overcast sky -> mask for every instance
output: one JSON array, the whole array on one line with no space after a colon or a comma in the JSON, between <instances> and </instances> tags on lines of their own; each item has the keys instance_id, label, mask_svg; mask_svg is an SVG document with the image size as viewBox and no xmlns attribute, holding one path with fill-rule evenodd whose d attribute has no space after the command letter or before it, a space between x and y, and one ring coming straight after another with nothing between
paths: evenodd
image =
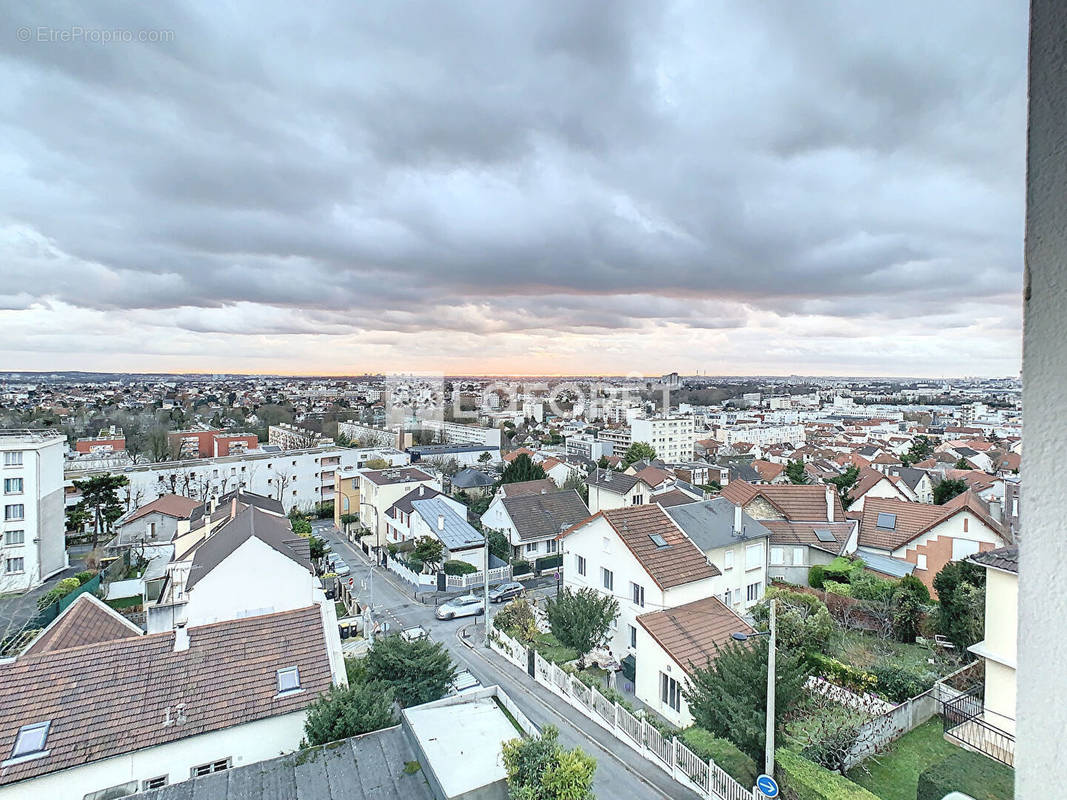
<instances>
[{"instance_id":1,"label":"overcast sky","mask_svg":"<svg viewBox=\"0 0 1067 800\"><path fill-rule=\"evenodd\" d=\"M966 3L835 0L747 2L459 2L51 3L8 0L0 18L0 369L330 373L415 370L508 374L616 373L1002 375L1018 373L1020 356L1027 10L1024 0L970 0ZM163 41L103 42L103 31Z\"/></svg>"}]
</instances>

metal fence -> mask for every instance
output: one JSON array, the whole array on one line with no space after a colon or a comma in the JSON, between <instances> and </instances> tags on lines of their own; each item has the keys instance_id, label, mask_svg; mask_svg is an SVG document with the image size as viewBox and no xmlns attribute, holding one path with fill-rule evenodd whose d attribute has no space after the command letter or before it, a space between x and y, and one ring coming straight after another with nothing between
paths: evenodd
<instances>
[{"instance_id":1,"label":"metal fence","mask_svg":"<svg viewBox=\"0 0 1067 800\"><path fill-rule=\"evenodd\" d=\"M705 761L684 745L680 739L664 735L646 720L606 697L595 687L588 687L576 677L536 653L532 656L532 670L528 648L495 629L490 636L491 647L513 665L532 675L536 681L562 698L651 762L670 774L672 778L710 800L765 800L765 796L755 787L749 790L735 780L711 760Z\"/></svg>"},{"instance_id":2,"label":"metal fence","mask_svg":"<svg viewBox=\"0 0 1067 800\"><path fill-rule=\"evenodd\" d=\"M1010 767L1014 766L1015 739L1013 735L994 725L985 718L984 702L978 695L980 688L973 688L941 703L944 734L950 739L964 746L978 751Z\"/></svg>"}]
</instances>

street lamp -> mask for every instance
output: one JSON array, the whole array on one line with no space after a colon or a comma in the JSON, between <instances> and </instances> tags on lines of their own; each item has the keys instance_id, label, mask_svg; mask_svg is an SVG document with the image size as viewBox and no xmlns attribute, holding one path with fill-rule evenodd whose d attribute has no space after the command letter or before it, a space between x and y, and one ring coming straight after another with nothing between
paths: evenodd
<instances>
[{"instance_id":1,"label":"street lamp","mask_svg":"<svg viewBox=\"0 0 1067 800\"><path fill-rule=\"evenodd\" d=\"M740 632L732 633L732 639L741 642L760 636L769 635L767 689L766 729L765 740L765 774L773 777L774 763L774 744L775 728L774 724L775 710L775 689L776 621L776 599L769 600L769 631L748 634Z\"/></svg>"}]
</instances>

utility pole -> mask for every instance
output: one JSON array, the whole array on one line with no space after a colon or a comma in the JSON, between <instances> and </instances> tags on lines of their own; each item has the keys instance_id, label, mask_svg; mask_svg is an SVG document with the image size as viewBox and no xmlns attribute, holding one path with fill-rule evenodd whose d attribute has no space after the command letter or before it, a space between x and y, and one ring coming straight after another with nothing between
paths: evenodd
<instances>
[{"instance_id":1,"label":"utility pole","mask_svg":"<svg viewBox=\"0 0 1067 800\"><path fill-rule=\"evenodd\" d=\"M774 743L775 731L775 700L776 680L775 667L776 645L776 599L769 600L769 638L768 661L766 729L765 740L765 775L774 776L774 759L775 747Z\"/></svg>"},{"instance_id":2,"label":"utility pole","mask_svg":"<svg viewBox=\"0 0 1067 800\"><path fill-rule=\"evenodd\" d=\"M489 588L489 570L490 564L489 559L490 555L488 535L483 529L484 547L483 582L484 608L483 620L484 618L484 646L489 649L490 645L489 634L490 630L490 611Z\"/></svg>"}]
</instances>

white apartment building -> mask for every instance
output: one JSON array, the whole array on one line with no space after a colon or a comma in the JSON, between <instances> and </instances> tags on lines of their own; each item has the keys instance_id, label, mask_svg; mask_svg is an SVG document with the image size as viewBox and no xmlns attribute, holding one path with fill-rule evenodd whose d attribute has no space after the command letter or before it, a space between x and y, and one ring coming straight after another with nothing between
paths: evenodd
<instances>
[{"instance_id":1,"label":"white apartment building","mask_svg":"<svg viewBox=\"0 0 1067 800\"><path fill-rule=\"evenodd\" d=\"M727 445L732 445L738 442L745 442L763 446L787 442L798 445L805 442L805 433L804 426L799 424L765 425L758 424L743 424L720 427L713 431L713 438Z\"/></svg>"},{"instance_id":2,"label":"white apartment building","mask_svg":"<svg viewBox=\"0 0 1067 800\"><path fill-rule=\"evenodd\" d=\"M286 450L304 449L310 447L319 447L332 445L333 441L312 430L287 423L282 423L268 426L268 443Z\"/></svg>"},{"instance_id":3,"label":"white apartment building","mask_svg":"<svg viewBox=\"0 0 1067 800\"><path fill-rule=\"evenodd\" d=\"M502 434L499 428L489 428L439 420L418 420L418 428L440 433L445 443L467 445L483 445L499 449L502 444Z\"/></svg>"},{"instance_id":4,"label":"white apartment building","mask_svg":"<svg viewBox=\"0 0 1067 800\"><path fill-rule=\"evenodd\" d=\"M613 454L623 454L629 447L632 442L631 428L605 428L597 432L597 437L599 441L604 442L612 446L613 450Z\"/></svg>"},{"instance_id":5,"label":"white apartment building","mask_svg":"<svg viewBox=\"0 0 1067 800\"><path fill-rule=\"evenodd\" d=\"M138 465L119 470L84 471L68 470L64 476L68 505L79 500L72 481L92 475L110 473L126 475L130 482L125 490L127 507L132 510L165 494L177 494L202 500L240 488L279 500L287 511L294 507L305 509L335 498L335 471L359 469L370 459L382 458L395 467L408 463L409 455L391 448L357 448L325 447L279 452L251 451L240 455Z\"/></svg>"},{"instance_id":6,"label":"white apartment building","mask_svg":"<svg viewBox=\"0 0 1067 800\"><path fill-rule=\"evenodd\" d=\"M59 433L48 431L10 430L0 432L2 495L3 516L0 537L0 593L25 591L39 585L47 578L68 566L65 544L65 518L63 480L65 438Z\"/></svg>"},{"instance_id":7,"label":"white apartment building","mask_svg":"<svg viewBox=\"0 0 1067 800\"><path fill-rule=\"evenodd\" d=\"M580 456L597 462L601 457L614 455L614 446L610 441L596 438L588 434L575 434L566 437L565 446L567 454Z\"/></svg>"},{"instance_id":8,"label":"white apartment building","mask_svg":"<svg viewBox=\"0 0 1067 800\"><path fill-rule=\"evenodd\" d=\"M695 436L693 416L673 416L669 417L637 418L631 422L631 442L647 442L655 449L657 458L668 463L687 462L693 460Z\"/></svg>"}]
</instances>

